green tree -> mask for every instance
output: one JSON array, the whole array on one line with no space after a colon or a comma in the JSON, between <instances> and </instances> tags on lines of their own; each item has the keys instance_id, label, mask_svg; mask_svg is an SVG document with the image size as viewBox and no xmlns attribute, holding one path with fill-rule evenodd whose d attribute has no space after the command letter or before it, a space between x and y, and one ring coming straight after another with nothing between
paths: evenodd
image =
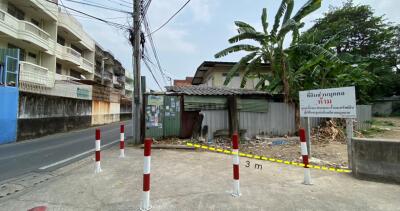
<instances>
[{"instance_id":1,"label":"green tree","mask_svg":"<svg viewBox=\"0 0 400 211\"><path fill-rule=\"evenodd\" d=\"M275 20L271 30L268 31L269 24L267 20L267 9L263 7L261 18L263 28L262 32L257 32L253 26L241 21L236 21L235 24L238 28L238 34L228 40L232 44L245 40L257 41L258 45L244 44L237 44L227 48L217 53L214 57L220 58L232 53L240 51L244 51L248 52L230 71L227 76L224 84L227 85L235 74L241 69L245 69L245 76L242 82L242 88L245 84L247 79L261 63L271 63L271 75L257 75L261 80L257 87L265 87L264 81L267 80L271 83L267 88L274 93L283 93L285 97L285 102L292 102L291 87L291 80L289 77L293 75L290 70L287 51L284 47L284 41L288 33L292 32L292 48L306 48L317 51L320 54L330 57L335 57L332 53L318 46L308 45L297 46L299 38L299 31L304 25L302 19L319 8L322 0L310 0L304 4L294 16L292 15L294 4L294 0L282 0L281 4L275 16Z\"/></svg>"},{"instance_id":2,"label":"green tree","mask_svg":"<svg viewBox=\"0 0 400 211\"><path fill-rule=\"evenodd\" d=\"M322 17L316 21L315 25L306 32L302 34L301 39L305 37L313 36L315 44L320 44L325 42L333 36L338 36L332 48L341 60L351 64L361 66L375 77L375 84L373 88L366 88L370 90L363 90L364 94L371 97L389 96L396 93L400 95L400 79L399 74L400 61L399 57L400 53L400 27L392 25L385 20L383 16L376 16L370 6L364 5L354 5L353 1L348 1L341 7L333 8Z\"/></svg>"}]
</instances>

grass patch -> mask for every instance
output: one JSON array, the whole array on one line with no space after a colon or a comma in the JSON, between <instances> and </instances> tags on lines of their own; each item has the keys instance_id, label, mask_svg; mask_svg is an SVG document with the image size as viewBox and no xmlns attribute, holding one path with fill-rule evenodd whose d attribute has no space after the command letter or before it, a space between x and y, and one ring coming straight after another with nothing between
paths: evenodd
<instances>
[{"instance_id":1,"label":"grass patch","mask_svg":"<svg viewBox=\"0 0 400 211\"><path fill-rule=\"evenodd\" d=\"M395 124L393 122L384 120L384 121L374 119L371 121L368 122L372 124L372 125L379 126L395 126Z\"/></svg>"},{"instance_id":2,"label":"grass patch","mask_svg":"<svg viewBox=\"0 0 400 211\"><path fill-rule=\"evenodd\" d=\"M379 128L373 127L371 128L366 130L362 130L361 133L366 137L373 137L373 136L381 133L385 131L385 130Z\"/></svg>"}]
</instances>

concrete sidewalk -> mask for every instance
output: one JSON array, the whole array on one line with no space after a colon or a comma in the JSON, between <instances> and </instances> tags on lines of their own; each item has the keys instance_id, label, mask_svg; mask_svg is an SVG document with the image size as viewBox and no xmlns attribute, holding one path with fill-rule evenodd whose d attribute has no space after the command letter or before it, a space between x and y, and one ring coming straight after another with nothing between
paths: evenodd
<instances>
[{"instance_id":1,"label":"concrete sidewalk","mask_svg":"<svg viewBox=\"0 0 400 211\"><path fill-rule=\"evenodd\" d=\"M314 185L308 186L301 184L303 177L303 168L264 161L241 158L241 185L242 197L234 198L229 194L232 187L232 165L231 156L206 152L159 150L152 150L151 201L154 210L400 210L400 186L396 185L356 180L347 174L315 170L311 170ZM88 158L50 173L54 176L46 181L4 198L0 199L0 210L27 210L36 206L46 206L51 210L139 210L142 186L143 156L143 150L129 147L126 151L127 158L123 159L118 158L119 150L115 147L102 152L102 173L94 175L94 162L92 158ZM251 161L252 168L245 168L246 161ZM255 163L262 165L262 170L253 168Z\"/></svg>"}]
</instances>

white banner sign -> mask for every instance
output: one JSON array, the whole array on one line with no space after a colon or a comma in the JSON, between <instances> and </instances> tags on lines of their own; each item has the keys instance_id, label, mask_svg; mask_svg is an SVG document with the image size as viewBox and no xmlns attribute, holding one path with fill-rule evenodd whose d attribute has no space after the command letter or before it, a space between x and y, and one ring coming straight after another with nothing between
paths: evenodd
<instances>
[{"instance_id":1,"label":"white banner sign","mask_svg":"<svg viewBox=\"0 0 400 211\"><path fill-rule=\"evenodd\" d=\"M299 91L300 103L300 117L320 117L343 118L356 118L357 115L356 110L356 104L355 87L344 87L340 88L324 89L317 90Z\"/></svg>"}]
</instances>

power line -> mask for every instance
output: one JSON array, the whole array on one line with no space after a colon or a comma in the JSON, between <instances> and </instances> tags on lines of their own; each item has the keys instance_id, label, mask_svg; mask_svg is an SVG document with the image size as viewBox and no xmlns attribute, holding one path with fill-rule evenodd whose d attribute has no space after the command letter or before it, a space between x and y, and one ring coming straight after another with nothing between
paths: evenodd
<instances>
[{"instance_id":1,"label":"power line","mask_svg":"<svg viewBox=\"0 0 400 211\"><path fill-rule=\"evenodd\" d=\"M148 55L144 54L143 56L145 57L142 59L146 59L154 68L158 68L157 66L151 59ZM164 69L163 68L164 75L168 80L168 81L172 82L172 77L171 77L165 73L167 73L168 72ZM167 86L169 84L164 81L164 82ZM169 73L171 76L173 75Z\"/></svg>"},{"instance_id":2,"label":"power line","mask_svg":"<svg viewBox=\"0 0 400 211\"><path fill-rule=\"evenodd\" d=\"M131 9L133 5L133 4L128 2L126 3L121 2L121 3L118 1L112 0L108 0L109 2L117 4L121 6L123 6ZM130 5L127 5L128 4Z\"/></svg>"},{"instance_id":3,"label":"power line","mask_svg":"<svg viewBox=\"0 0 400 211\"><path fill-rule=\"evenodd\" d=\"M166 83L165 76L165 74L163 72L158 55L157 48L156 50L155 44L151 35L151 33L149 37L148 35L150 41L151 47L154 57L155 58L157 63L158 69L160 72L162 76L164 83ZM150 33L150 27L147 20L147 17L144 17L144 23L145 29L147 33Z\"/></svg>"},{"instance_id":4,"label":"power line","mask_svg":"<svg viewBox=\"0 0 400 211\"><path fill-rule=\"evenodd\" d=\"M123 2L128 4L132 4L133 6L132 2L129 2L124 0L120 0L118 1Z\"/></svg>"},{"instance_id":5,"label":"power line","mask_svg":"<svg viewBox=\"0 0 400 211\"><path fill-rule=\"evenodd\" d=\"M65 0L67 1L78 4L100 8L105 10L109 10L119 12L128 14L133 15L133 13L128 11L118 9L114 8L111 8L107 6L99 4L95 4L83 2L72 0Z\"/></svg>"},{"instance_id":6,"label":"power line","mask_svg":"<svg viewBox=\"0 0 400 211\"><path fill-rule=\"evenodd\" d=\"M161 29L171 21L184 7L185 9L185 6L192 0L189 0L176 12L163 24L158 28L146 36L149 36L155 33Z\"/></svg>"},{"instance_id":7,"label":"power line","mask_svg":"<svg viewBox=\"0 0 400 211\"><path fill-rule=\"evenodd\" d=\"M140 20L140 24L142 23L144 18L147 13L149 7L151 3L151 0L148 0L145 4L144 2L144 6L142 6L142 8Z\"/></svg>"},{"instance_id":8,"label":"power line","mask_svg":"<svg viewBox=\"0 0 400 211\"><path fill-rule=\"evenodd\" d=\"M130 29L129 28L122 24L117 23L108 21L97 17L86 13L75 9L73 8L68 7L64 5L63 7L67 10L68 9L72 11L76 12L89 17L105 23L109 25L120 29L126 30ZM57 3L50 0L45 0L45 1L58 5Z\"/></svg>"},{"instance_id":9,"label":"power line","mask_svg":"<svg viewBox=\"0 0 400 211\"><path fill-rule=\"evenodd\" d=\"M143 59L144 63L151 74L154 80L157 84L160 89L160 90L164 90L163 89L157 80L150 66L145 59L144 61Z\"/></svg>"}]
</instances>

